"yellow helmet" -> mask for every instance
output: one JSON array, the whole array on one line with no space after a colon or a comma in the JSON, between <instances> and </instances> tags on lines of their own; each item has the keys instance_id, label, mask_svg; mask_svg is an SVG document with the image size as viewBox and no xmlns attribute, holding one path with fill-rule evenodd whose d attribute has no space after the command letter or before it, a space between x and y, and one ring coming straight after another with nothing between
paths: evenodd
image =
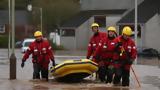
<instances>
[{"instance_id":1,"label":"yellow helmet","mask_svg":"<svg viewBox=\"0 0 160 90\"><path fill-rule=\"evenodd\" d=\"M112 26L111 26L106 29L109 31L111 31L116 32L116 28Z\"/></svg>"},{"instance_id":2,"label":"yellow helmet","mask_svg":"<svg viewBox=\"0 0 160 90\"><path fill-rule=\"evenodd\" d=\"M90 26L93 27L99 27L99 24L95 23L94 23Z\"/></svg>"},{"instance_id":3,"label":"yellow helmet","mask_svg":"<svg viewBox=\"0 0 160 90\"><path fill-rule=\"evenodd\" d=\"M122 31L122 36L124 34L129 36L132 35L132 30L129 26L125 26Z\"/></svg>"},{"instance_id":4,"label":"yellow helmet","mask_svg":"<svg viewBox=\"0 0 160 90\"><path fill-rule=\"evenodd\" d=\"M34 33L34 37L37 37L42 36L42 32L41 31L37 31Z\"/></svg>"}]
</instances>

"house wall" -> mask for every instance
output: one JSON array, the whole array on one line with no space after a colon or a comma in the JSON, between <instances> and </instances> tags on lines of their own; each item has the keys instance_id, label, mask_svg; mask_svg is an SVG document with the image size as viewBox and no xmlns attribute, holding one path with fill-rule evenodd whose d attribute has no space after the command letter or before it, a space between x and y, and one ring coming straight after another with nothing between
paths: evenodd
<instances>
[{"instance_id":1,"label":"house wall","mask_svg":"<svg viewBox=\"0 0 160 90\"><path fill-rule=\"evenodd\" d=\"M86 50L90 39L93 34L92 30L91 29L91 25L94 21L94 16L93 16L90 18L76 29L75 30L76 32L75 37L67 37L61 36L60 42L62 46L63 45L66 49L73 49ZM122 17L119 15L112 16L114 15L111 16L106 16L106 26L114 25L115 26L117 21ZM99 28L101 32L106 32L106 27L101 27Z\"/></svg>"},{"instance_id":2,"label":"house wall","mask_svg":"<svg viewBox=\"0 0 160 90\"><path fill-rule=\"evenodd\" d=\"M158 49L160 50L160 39L159 41L160 33L160 15L157 14L149 20L145 25L145 30L144 45L143 46L147 48L151 48Z\"/></svg>"},{"instance_id":3,"label":"house wall","mask_svg":"<svg viewBox=\"0 0 160 90\"><path fill-rule=\"evenodd\" d=\"M81 10L98 10L113 9L129 9L134 7L134 0L82 0L80 1L81 5ZM139 3L143 1L144 0L137 0L138 2Z\"/></svg>"},{"instance_id":4,"label":"house wall","mask_svg":"<svg viewBox=\"0 0 160 90\"><path fill-rule=\"evenodd\" d=\"M90 36L91 38L92 32L90 26L94 21L93 17L92 17L89 19L79 27L76 29L76 45L77 49L84 49L82 50L86 49L87 49L87 48L89 41Z\"/></svg>"},{"instance_id":5,"label":"house wall","mask_svg":"<svg viewBox=\"0 0 160 90\"><path fill-rule=\"evenodd\" d=\"M115 25L121 18L121 16L119 15L112 15L110 16L106 16L106 24L107 28L109 26L115 26Z\"/></svg>"},{"instance_id":6,"label":"house wall","mask_svg":"<svg viewBox=\"0 0 160 90\"><path fill-rule=\"evenodd\" d=\"M63 47L64 45L64 48L69 49L71 50L76 49L82 50L87 49L88 44L89 40L90 37L92 32L91 33L90 26L91 25L93 21L93 17L92 17L89 19L84 23L77 28L75 30L75 37L69 37L61 36L60 39L60 43Z\"/></svg>"},{"instance_id":7,"label":"house wall","mask_svg":"<svg viewBox=\"0 0 160 90\"><path fill-rule=\"evenodd\" d=\"M15 15L15 36L16 40L20 41L18 40L24 40L22 39L30 37L32 36L33 38L33 31L34 33L33 27L32 25L28 25L29 21L28 16L29 16L29 12L28 12L25 10L16 10ZM8 21L8 10L0 10L0 23L1 25L5 25L5 31L4 33L0 33L0 35L8 35L9 28Z\"/></svg>"},{"instance_id":8,"label":"house wall","mask_svg":"<svg viewBox=\"0 0 160 90\"><path fill-rule=\"evenodd\" d=\"M140 38L138 42L137 40L139 50L142 50L145 46L145 37L146 33L145 35L146 31L146 26L145 25L147 24L141 24L141 40Z\"/></svg>"},{"instance_id":9,"label":"house wall","mask_svg":"<svg viewBox=\"0 0 160 90\"><path fill-rule=\"evenodd\" d=\"M120 20L122 16L120 15L113 15L111 16L106 16L106 27L108 28L110 26L115 26L117 30L117 33L119 33L118 26L116 26L116 23ZM105 28L105 30L106 30L106 29Z\"/></svg>"},{"instance_id":10,"label":"house wall","mask_svg":"<svg viewBox=\"0 0 160 90\"><path fill-rule=\"evenodd\" d=\"M93 34L90 25L91 27L91 25L94 21L94 17L92 17L89 19L79 27L76 29L76 45L77 49L87 49L88 44L90 39ZM113 16L106 16L106 26L114 25L115 26L117 21L122 17L119 15L113 15L115 16L111 15ZM106 27L101 27L100 30L102 32L106 32Z\"/></svg>"},{"instance_id":11,"label":"house wall","mask_svg":"<svg viewBox=\"0 0 160 90\"><path fill-rule=\"evenodd\" d=\"M61 36L60 39L60 44L66 49L72 49L72 50L76 49L76 41L75 43L76 39L75 37L67 37Z\"/></svg>"}]
</instances>

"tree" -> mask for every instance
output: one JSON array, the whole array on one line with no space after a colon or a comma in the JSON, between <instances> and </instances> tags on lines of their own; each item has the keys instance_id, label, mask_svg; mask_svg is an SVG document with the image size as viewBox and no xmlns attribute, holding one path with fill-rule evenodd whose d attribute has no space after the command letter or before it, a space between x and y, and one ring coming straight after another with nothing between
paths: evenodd
<instances>
[{"instance_id":1,"label":"tree","mask_svg":"<svg viewBox=\"0 0 160 90\"><path fill-rule=\"evenodd\" d=\"M43 27L45 28L42 28L48 31L46 32L51 32L49 31L56 29L54 28L59 28L60 25L64 22L70 18L78 12L79 12L79 0L32 0L32 2L33 6L38 7L42 7L43 9ZM38 20L37 22L39 22Z\"/></svg>"},{"instance_id":2,"label":"tree","mask_svg":"<svg viewBox=\"0 0 160 90\"><path fill-rule=\"evenodd\" d=\"M80 8L79 1L80 0L30 0L33 7L36 7L43 8L43 31L46 30L46 32L50 32L54 30L55 28L59 28L59 27L62 23L66 21L78 12L79 12L79 6ZM32 15L30 16L30 20L32 25L36 26L40 24L40 11L37 9L36 9L32 11ZM20 9L27 10L27 5L29 4L28 2L29 0L15 0L16 9ZM6 9L7 11L8 7L8 0L1 0L0 3L0 9Z\"/></svg>"},{"instance_id":3,"label":"tree","mask_svg":"<svg viewBox=\"0 0 160 90\"><path fill-rule=\"evenodd\" d=\"M15 0L16 9L25 9L26 7L26 0ZM0 0L0 9L6 10L7 8L8 10L8 0Z\"/></svg>"},{"instance_id":4,"label":"tree","mask_svg":"<svg viewBox=\"0 0 160 90\"><path fill-rule=\"evenodd\" d=\"M6 0L1 0L0 3L0 9L7 9L8 7L8 1Z\"/></svg>"}]
</instances>

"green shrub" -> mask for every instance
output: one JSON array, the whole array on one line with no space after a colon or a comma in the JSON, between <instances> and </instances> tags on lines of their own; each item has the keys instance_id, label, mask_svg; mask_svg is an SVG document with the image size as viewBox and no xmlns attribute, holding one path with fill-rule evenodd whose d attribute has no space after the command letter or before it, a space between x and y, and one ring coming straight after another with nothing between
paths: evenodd
<instances>
[{"instance_id":1,"label":"green shrub","mask_svg":"<svg viewBox=\"0 0 160 90\"><path fill-rule=\"evenodd\" d=\"M0 48L8 48L8 36L0 36Z\"/></svg>"}]
</instances>

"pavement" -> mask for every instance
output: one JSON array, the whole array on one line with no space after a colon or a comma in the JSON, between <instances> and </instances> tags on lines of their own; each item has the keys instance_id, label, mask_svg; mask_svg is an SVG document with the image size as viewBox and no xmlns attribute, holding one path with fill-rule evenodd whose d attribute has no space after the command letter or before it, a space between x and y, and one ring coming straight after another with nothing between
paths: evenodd
<instances>
[{"instance_id":1,"label":"pavement","mask_svg":"<svg viewBox=\"0 0 160 90\"><path fill-rule=\"evenodd\" d=\"M160 67L158 66L159 62L158 61L154 64L152 65L144 65L140 64L136 65L133 65L134 70L137 76L139 81L140 81L141 87L138 86L136 79L132 71L131 74L130 83L131 83L129 88L116 87L108 86L107 84L103 83L98 83L93 80L95 79L88 78L81 82L77 83L61 83L54 80L53 77L48 77L50 78L49 82L40 81L36 82L33 82L32 79L32 70L33 72L31 60L29 60L25 63L25 67L23 68L20 67L22 55L19 50L16 49L17 65L17 78L14 80L9 80L9 61L7 58L7 50L3 49L0 49L0 90L69 90L73 89L80 90L108 90L106 89L113 90L160 90ZM83 54L87 51L72 51L74 52L68 51L57 51L55 52L56 62L58 62L59 63L67 59L76 59L85 58L85 54Z\"/></svg>"}]
</instances>

